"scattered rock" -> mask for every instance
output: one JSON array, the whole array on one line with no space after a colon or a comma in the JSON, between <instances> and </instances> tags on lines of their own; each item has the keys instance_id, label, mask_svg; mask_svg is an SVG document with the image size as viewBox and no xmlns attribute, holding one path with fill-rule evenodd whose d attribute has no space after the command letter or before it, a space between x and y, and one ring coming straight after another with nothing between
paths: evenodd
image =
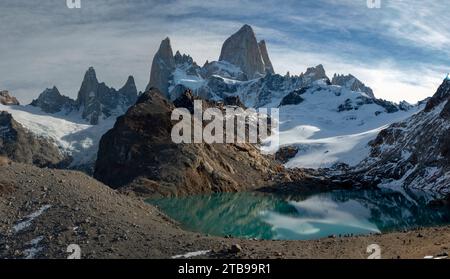
<instances>
[{"instance_id":1,"label":"scattered rock","mask_svg":"<svg viewBox=\"0 0 450 279\"><path fill-rule=\"evenodd\" d=\"M236 254L242 252L242 247L238 244L233 244L230 249L230 252Z\"/></svg>"}]
</instances>

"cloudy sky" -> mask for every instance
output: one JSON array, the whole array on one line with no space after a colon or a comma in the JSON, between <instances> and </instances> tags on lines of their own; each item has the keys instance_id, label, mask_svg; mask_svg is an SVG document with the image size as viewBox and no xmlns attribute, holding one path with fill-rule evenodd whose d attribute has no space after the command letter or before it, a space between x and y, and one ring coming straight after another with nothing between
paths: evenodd
<instances>
[{"instance_id":1,"label":"cloudy sky","mask_svg":"<svg viewBox=\"0 0 450 279\"><path fill-rule=\"evenodd\" d=\"M124 83L129 75L133 75L140 90L144 89L148 81L151 62L161 40L167 36L171 38L173 49L190 54L200 66L207 60L217 60L224 40L246 23L253 26L258 38L267 41L270 56L277 73L301 74L309 66L323 64L330 78L334 73L352 73L372 88L377 96L393 101L406 100L413 102L432 95L450 68L450 8L446 1L430 0L381 0L381 9L368 9L366 0L259 0L255 1L237 0L218 1L214 0L81 0L81 9L67 9L66 0L0 0L0 89L8 89L24 103L28 103L46 88L56 85L64 95L75 97L80 86L84 73L89 66L94 66L99 79L109 85L118 88Z\"/></svg>"}]
</instances>

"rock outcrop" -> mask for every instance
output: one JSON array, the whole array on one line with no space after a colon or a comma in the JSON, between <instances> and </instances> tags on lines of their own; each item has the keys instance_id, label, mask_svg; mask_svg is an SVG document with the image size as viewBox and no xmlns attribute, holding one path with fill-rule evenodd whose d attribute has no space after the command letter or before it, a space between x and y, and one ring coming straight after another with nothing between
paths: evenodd
<instances>
[{"instance_id":1,"label":"rock outcrop","mask_svg":"<svg viewBox=\"0 0 450 279\"><path fill-rule=\"evenodd\" d=\"M247 79L247 75L237 66L233 65L226 61L215 61L211 62L206 62L204 66L203 66L201 70L202 76L206 79L210 79L210 78L218 76L226 78L240 81L244 81Z\"/></svg>"},{"instance_id":2,"label":"rock outcrop","mask_svg":"<svg viewBox=\"0 0 450 279\"><path fill-rule=\"evenodd\" d=\"M308 87L304 87L298 90L295 90L284 97L281 102L279 106L293 105L297 105L303 102L304 100L304 98L300 95L303 95L308 89Z\"/></svg>"},{"instance_id":3,"label":"rock outcrop","mask_svg":"<svg viewBox=\"0 0 450 279\"><path fill-rule=\"evenodd\" d=\"M428 102L424 110L401 122L396 123L379 133L376 139L371 142L371 155L357 167L353 175L368 183L390 185L396 187L401 186L407 188L425 189L444 194L450 194L450 81L445 80L436 93Z\"/></svg>"},{"instance_id":4,"label":"rock outcrop","mask_svg":"<svg viewBox=\"0 0 450 279\"><path fill-rule=\"evenodd\" d=\"M19 101L14 97L10 95L8 91L2 90L4 91L0 91L0 104L5 105L20 105Z\"/></svg>"},{"instance_id":5,"label":"rock outcrop","mask_svg":"<svg viewBox=\"0 0 450 279\"><path fill-rule=\"evenodd\" d=\"M319 80L327 80L325 81L329 84L331 84L328 77L322 64L320 64L314 67L307 68L307 71L303 74L301 75L306 82L306 83L310 83Z\"/></svg>"},{"instance_id":6,"label":"rock outcrop","mask_svg":"<svg viewBox=\"0 0 450 279\"><path fill-rule=\"evenodd\" d=\"M133 104L137 98L137 91L133 77L129 77L125 85L121 89L117 91L113 88L108 87L105 83L99 83L94 68L89 68L84 77L76 102L77 107L82 113L82 117L87 120L93 125L98 124L100 119L109 117L115 114L125 112L129 106Z\"/></svg>"},{"instance_id":7,"label":"rock outcrop","mask_svg":"<svg viewBox=\"0 0 450 279\"><path fill-rule=\"evenodd\" d=\"M370 87L368 87L358 79L352 75L351 74L347 75L339 75L335 74L332 79L331 83L333 84L331 85L336 85L344 87L352 91L366 93L369 97L374 98L375 98L373 91Z\"/></svg>"},{"instance_id":8,"label":"rock outcrop","mask_svg":"<svg viewBox=\"0 0 450 279\"><path fill-rule=\"evenodd\" d=\"M169 94L169 81L172 73L175 69L175 60L169 38L165 38L161 43L158 51L154 56L151 69L150 80L149 84L147 86L146 91L153 87L158 88L167 98ZM179 58L181 59L181 55Z\"/></svg>"},{"instance_id":9,"label":"rock outcrop","mask_svg":"<svg viewBox=\"0 0 450 279\"><path fill-rule=\"evenodd\" d=\"M114 188L121 188L126 187L138 191L145 192L149 195L181 195L212 192L235 191L247 189L269 184L269 177L277 173L279 166L271 159L260 154L256 146L249 144L175 144L171 138L171 130L176 123L171 120L172 110L176 107L163 97L157 89L152 89L140 96L136 104L130 108L124 116L119 117L113 129L106 133L101 140L94 176L99 180ZM182 95L177 103L184 107L191 107L194 99L191 93ZM204 107L214 106L214 103L204 101Z\"/></svg>"},{"instance_id":10,"label":"rock outcrop","mask_svg":"<svg viewBox=\"0 0 450 279\"><path fill-rule=\"evenodd\" d=\"M249 79L257 78L266 74L266 66L254 32L252 28L248 25L244 25L241 29L226 40L223 44L219 61L226 61L241 68L242 71L246 74ZM270 61L267 54L266 60ZM269 69L271 65L266 65Z\"/></svg>"},{"instance_id":11,"label":"rock outcrop","mask_svg":"<svg viewBox=\"0 0 450 279\"><path fill-rule=\"evenodd\" d=\"M47 113L57 113L63 111L67 113L73 111L76 107L76 102L72 99L66 96L63 96L56 87L52 87L54 88L49 88L40 94L38 98L32 101L30 105L41 108L41 110Z\"/></svg>"},{"instance_id":12,"label":"rock outcrop","mask_svg":"<svg viewBox=\"0 0 450 279\"><path fill-rule=\"evenodd\" d=\"M52 142L44 138L39 137L29 132L13 119L12 115L6 112L0 112L0 156L6 156L11 160L17 162L35 165L39 167L64 167L67 163L67 159Z\"/></svg>"},{"instance_id":13,"label":"rock outcrop","mask_svg":"<svg viewBox=\"0 0 450 279\"><path fill-rule=\"evenodd\" d=\"M258 44L265 66L266 73L274 74L275 72L269 56L265 40L261 40Z\"/></svg>"}]
</instances>

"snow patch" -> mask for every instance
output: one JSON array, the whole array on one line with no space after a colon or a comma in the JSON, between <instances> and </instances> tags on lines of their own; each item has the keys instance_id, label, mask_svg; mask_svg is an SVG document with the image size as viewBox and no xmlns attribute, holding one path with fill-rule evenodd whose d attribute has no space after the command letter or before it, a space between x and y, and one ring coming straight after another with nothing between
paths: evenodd
<instances>
[{"instance_id":1,"label":"snow patch","mask_svg":"<svg viewBox=\"0 0 450 279\"><path fill-rule=\"evenodd\" d=\"M422 107L416 107L408 111L400 111L393 113L378 113L385 109L374 103L360 105L358 109L339 111L338 107L350 100L353 105L361 103L360 97L366 95L360 92L354 92L339 86L316 85L302 94L303 102L297 105L280 106L280 146L296 146L299 150L296 157L292 159L285 166L289 168L322 168L331 167L338 163L344 163L353 167L369 156L370 152L369 142L375 138L381 130L387 128L389 124L403 120L418 112ZM273 154L277 151L276 146L270 144L271 138L268 138L263 146L262 151ZM281 100L275 100L268 106L274 106Z\"/></svg>"},{"instance_id":2,"label":"snow patch","mask_svg":"<svg viewBox=\"0 0 450 279\"><path fill-rule=\"evenodd\" d=\"M37 255L37 254L43 250L43 247L38 246L41 241L42 241L44 237L42 236L40 236L30 241L28 244L31 247L25 250L24 249L25 259L34 259Z\"/></svg>"},{"instance_id":3,"label":"snow patch","mask_svg":"<svg viewBox=\"0 0 450 279\"><path fill-rule=\"evenodd\" d=\"M172 259L176 259L185 258L185 259L199 256L205 255L211 252L211 250L200 250L202 251L191 252L181 255L177 255L172 257Z\"/></svg>"},{"instance_id":4,"label":"snow patch","mask_svg":"<svg viewBox=\"0 0 450 279\"><path fill-rule=\"evenodd\" d=\"M13 228L14 233L17 233L30 226L35 219L40 216L47 210L52 206L50 205L44 205L38 210L27 216L20 221L20 222L16 224Z\"/></svg>"}]
</instances>

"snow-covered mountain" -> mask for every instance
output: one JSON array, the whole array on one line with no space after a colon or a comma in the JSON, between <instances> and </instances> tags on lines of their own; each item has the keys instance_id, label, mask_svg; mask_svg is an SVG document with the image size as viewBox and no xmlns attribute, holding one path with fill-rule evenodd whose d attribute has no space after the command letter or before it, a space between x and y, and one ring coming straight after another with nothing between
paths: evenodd
<instances>
[{"instance_id":1,"label":"snow-covered mountain","mask_svg":"<svg viewBox=\"0 0 450 279\"><path fill-rule=\"evenodd\" d=\"M258 42L251 27L246 25L224 42L219 61L206 62L203 66L199 66L190 56L177 51L174 56L169 37L163 40L160 47L153 60L149 83L147 88L156 87L170 100L175 100L189 88L194 94L207 99L238 104L253 108L280 108L280 142L283 148L288 147L293 151L286 163L287 167L323 168L343 163L353 166L369 156L371 151L368 143L376 138L377 134L389 124L405 119L419 111L422 105L396 104L376 98L369 87L352 75L335 75L331 81L327 75L324 67L320 65L309 68L299 75L281 75L274 73L266 41ZM1 106L0 110L5 110L12 114L15 120L34 133L52 139L63 152L74 158L71 167L91 165L95 160L99 140L103 134L112 127L117 116L123 115L130 106L134 104L137 98L137 91L133 77L129 77L126 83L119 91L99 82L94 69L90 67L85 75L76 100L63 96L56 87L46 90L28 106ZM270 138L262 145L262 150L271 153L279 151L270 144Z\"/></svg>"},{"instance_id":2,"label":"snow-covered mountain","mask_svg":"<svg viewBox=\"0 0 450 279\"><path fill-rule=\"evenodd\" d=\"M286 105L280 106L280 146L285 147L293 147L296 153L285 165L288 167L322 168L331 167L339 163L344 163L350 166L354 166L369 155L370 151L369 142L374 139L377 135L387 124L402 120L419 111L421 106L414 106L405 108L391 103L369 97L363 93L352 91L342 86L329 85L321 80L287 95L281 103ZM262 148L271 153L278 151L269 145ZM287 101L296 99L298 101L293 103ZM296 98L292 97L293 93Z\"/></svg>"},{"instance_id":3,"label":"snow-covered mountain","mask_svg":"<svg viewBox=\"0 0 450 279\"><path fill-rule=\"evenodd\" d=\"M93 125L99 124L99 122L113 116L117 117L123 114L137 99L137 91L133 76L130 76L123 87L118 90L108 87L104 82L100 83L97 78L94 68L90 67L85 74L83 81L76 100L67 97L60 94L59 90L55 87L46 90L35 100L29 105L39 107L43 112L50 113L57 113L62 112L66 114L73 112L79 112L81 117Z\"/></svg>"},{"instance_id":4,"label":"snow-covered mountain","mask_svg":"<svg viewBox=\"0 0 450 279\"><path fill-rule=\"evenodd\" d=\"M340 162L354 166L370 154L369 142L387 125L406 118L419 111L421 106L406 103L396 104L376 98L372 90L352 75L335 75L331 81L322 65L309 68L300 75L280 75L273 72L266 43L261 41L258 48L256 37L251 27L246 25L225 41L219 61L207 62L201 67L188 55L177 52L174 56L169 37L162 41L159 51L154 57L151 77L158 76L158 82L152 77L148 86L162 87L161 91L165 93L170 100L174 100L189 88L195 95L208 99L222 101L229 97L238 98L246 107L257 108L280 108L280 142L282 146L291 146L297 151L296 156L286 163L286 167L308 167L312 168L329 167ZM272 153L278 151L269 145L262 149ZM257 72L262 66L270 70ZM251 75L255 71L260 74ZM246 53L253 58L246 57Z\"/></svg>"},{"instance_id":5,"label":"snow-covered mountain","mask_svg":"<svg viewBox=\"0 0 450 279\"><path fill-rule=\"evenodd\" d=\"M359 176L362 181L367 181L373 184L401 188L415 188L426 189L436 192L446 194L450 193L450 80L444 80L433 97L429 99L424 110L403 121L398 122L381 131L375 139L370 142L370 157L366 158L350 175Z\"/></svg>"},{"instance_id":6,"label":"snow-covered mountain","mask_svg":"<svg viewBox=\"0 0 450 279\"><path fill-rule=\"evenodd\" d=\"M26 129L39 137L47 138L58 147L62 154L71 158L70 168L74 168L92 171L96 158L99 143L101 136L113 127L117 117L123 114L137 100L137 91L133 77L129 77L126 83L119 91L107 86L103 83L98 82L95 71L91 66L85 74L78 96L77 101L62 95L56 87L46 90L35 100L29 105L25 106L0 104L0 111L5 111L11 114L14 119Z\"/></svg>"}]
</instances>

